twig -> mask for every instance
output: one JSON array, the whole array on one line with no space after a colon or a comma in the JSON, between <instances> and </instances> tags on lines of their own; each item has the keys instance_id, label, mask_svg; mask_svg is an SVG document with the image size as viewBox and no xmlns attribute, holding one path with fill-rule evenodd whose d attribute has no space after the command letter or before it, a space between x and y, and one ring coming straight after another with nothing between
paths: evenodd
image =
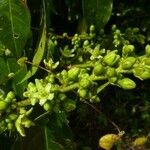
<instances>
[{"instance_id":1,"label":"twig","mask_svg":"<svg viewBox=\"0 0 150 150\"><path fill-rule=\"evenodd\" d=\"M92 108L98 113L101 114L102 112L94 106L88 102L84 100L83 102L88 105ZM121 131L116 123L107 117L107 119L117 130L119 134Z\"/></svg>"},{"instance_id":2,"label":"twig","mask_svg":"<svg viewBox=\"0 0 150 150\"><path fill-rule=\"evenodd\" d=\"M25 63L30 64L33 66L37 67L49 73L51 73L51 71L39 65L37 65L29 61L25 61Z\"/></svg>"}]
</instances>

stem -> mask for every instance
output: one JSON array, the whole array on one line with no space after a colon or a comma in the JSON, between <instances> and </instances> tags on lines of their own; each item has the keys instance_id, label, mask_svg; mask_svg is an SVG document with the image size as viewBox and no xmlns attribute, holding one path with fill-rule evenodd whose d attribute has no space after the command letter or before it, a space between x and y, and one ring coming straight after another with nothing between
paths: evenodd
<instances>
[{"instance_id":1,"label":"stem","mask_svg":"<svg viewBox=\"0 0 150 150\"><path fill-rule=\"evenodd\" d=\"M25 61L25 63L30 64L33 66L37 67L49 73L51 73L51 71L41 66L35 64L29 61Z\"/></svg>"},{"instance_id":2,"label":"stem","mask_svg":"<svg viewBox=\"0 0 150 150\"><path fill-rule=\"evenodd\" d=\"M90 78L94 81L102 80L106 80L108 78L104 76L94 76Z\"/></svg>"},{"instance_id":3,"label":"stem","mask_svg":"<svg viewBox=\"0 0 150 150\"><path fill-rule=\"evenodd\" d=\"M33 120L36 122L44 118L52 112L48 111L42 114Z\"/></svg>"},{"instance_id":4,"label":"stem","mask_svg":"<svg viewBox=\"0 0 150 150\"><path fill-rule=\"evenodd\" d=\"M56 39L65 39L72 40L73 38L73 36L68 36L68 35L64 37L65 36L60 35L56 35ZM89 40L94 39L88 35L79 35L80 39L83 40ZM52 33L48 33L48 35L51 35L49 36L54 35Z\"/></svg>"},{"instance_id":5,"label":"stem","mask_svg":"<svg viewBox=\"0 0 150 150\"><path fill-rule=\"evenodd\" d=\"M84 100L83 102L88 105L92 108L98 113L101 114L102 112L94 106L86 101ZM116 128L119 133L120 133L120 130L117 124L113 121L107 117L107 120Z\"/></svg>"},{"instance_id":6,"label":"stem","mask_svg":"<svg viewBox=\"0 0 150 150\"><path fill-rule=\"evenodd\" d=\"M132 70L122 70L118 72L121 73L129 74L133 73Z\"/></svg>"},{"instance_id":7,"label":"stem","mask_svg":"<svg viewBox=\"0 0 150 150\"><path fill-rule=\"evenodd\" d=\"M77 89L79 85L77 84L79 83L75 83L66 87L60 87L59 91L65 93L63 92L68 92L72 90Z\"/></svg>"},{"instance_id":8,"label":"stem","mask_svg":"<svg viewBox=\"0 0 150 150\"><path fill-rule=\"evenodd\" d=\"M78 64L76 65L70 66L73 67L86 68L90 68L95 66L92 64Z\"/></svg>"}]
</instances>

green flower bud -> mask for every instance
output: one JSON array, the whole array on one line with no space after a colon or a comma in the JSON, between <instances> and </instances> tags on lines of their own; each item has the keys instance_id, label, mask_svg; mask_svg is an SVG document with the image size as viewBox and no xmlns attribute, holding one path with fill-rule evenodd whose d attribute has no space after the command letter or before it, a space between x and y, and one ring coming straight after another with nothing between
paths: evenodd
<instances>
[{"instance_id":1,"label":"green flower bud","mask_svg":"<svg viewBox=\"0 0 150 150\"><path fill-rule=\"evenodd\" d=\"M5 118L5 121L6 123L10 123L11 121L9 118Z\"/></svg>"},{"instance_id":2,"label":"green flower bud","mask_svg":"<svg viewBox=\"0 0 150 150\"><path fill-rule=\"evenodd\" d=\"M76 107L76 102L73 100L69 100L71 99L67 100L64 104L64 107L65 111L69 112L74 110Z\"/></svg>"},{"instance_id":3,"label":"green flower bud","mask_svg":"<svg viewBox=\"0 0 150 150\"><path fill-rule=\"evenodd\" d=\"M101 56L101 51L99 49L95 49L91 52L92 54L93 55L89 58L92 60L96 58L100 58Z\"/></svg>"},{"instance_id":4,"label":"green flower bud","mask_svg":"<svg viewBox=\"0 0 150 150\"><path fill-rule=\"evenodd\" d=\"M147 57L150 57L150 45L146 45L145 49L145 53Z\"/></svg>"},{"instance_id":5,"label":"green flower bud","mask_svg":"<svg viewBox=\"0 0 150 150\"><path fill-rule=\"evenodd\" d=\"M47 111L51 111L52 109L51 103L47 102L43 105L43 108Z\"/></svg>"},{"instance_id":6,"label":"green flower bud","mask_svg":"<svg viewBox=\"0 0 150 150\"><path fill-rule=\"evenodd\" d=\"M52 73L51 75L48 75L45 79L46 81L50 83L54 83L55 81L55 77Z\"/></svg>"},{"instance_id":7,"label":"green flower bud","mask_svg":"<svg viewBox=\"0 0 150 150\"><path fill-rule=\"evenodd\" d=\"M71 68L68 72L68 76L69 80L76 81L78 78L78 74L79 76L80 69L76 67Z\"/></svg>"},{"instance_id":8,"label":"green flower bud","mask_svg":"<svg viewBox=\"0 0 150 150\"><path fill-rule=\"evenodd\" d=\"M68 37L68 35L65 31L62 35L64 38Z\"/></svg>"},{"instance_id":9,"label":"green flower bud","mask_svg":"<svg viewBox=\"0 0 150 150\"><path fill-rule=\"evenodd\" d=\"M143 62L145 65L150 66L150 58L145 58L143 61Z\"/></svg>"},{"instance_id":10,"label":"green flower bud","mask_svg":"<svg viewBox=\"0 0 150 150\"><path fill-rule=\"evenodd\" d=\"M82 89L78 89L78 93L81 98L86 98L87 96L87 90L85 89L80 88Z\"/></svg>"},{"instance_id":11,"label":"green flower bud","mask_svg":"<svg viewBox=\"0 0 150 150\"><path fill-rule=\"evenodd\" d=\"M142 80L150 79L150 69L147 68L142 65L143 66L139 66L133 69L133 74L137 77Z\"/></svg>"},{"instance_id":12,"label":"green flower bud","mask_svg":"<svg viewBox=\"0 0 150 150\"><path fill-rule=\"evenodd\" d=\"M8 106L8 105L9 104L4 101L0 101L0 111L6 110Z\"/></svg>"},{"instance_id":13,"label":"green flower bud","mask_svg":"<svg viewBox=\"0 0 150 150\"><path fill-rule=\"evenodd\" d=\"M79 81L79 85L81 88L85 88L85 89L90 87L91 83L91 81L87 78L83 78Z\"/></svg>"},{"instance_id":14,"label":"green flower bud","mask_svg":"<svg viewBox=\"0 0 150 150\"><path fill-rule=\"evenodd\" d=\"M108 78L110 78L116 76L116 72L115 68L109 68L111 67L107 68L106 74Z\"/></svg>"},{"instance_id":15,"label":"green flower bud","mask_svg":"<svg viewBox=\"0 0 150 150\"><path fill-rule=\"evenodd\" d=\"M10 91L7 95L5 99L5 102L9 103L13 102L12 101L15 97L15 96L14 92Z\"/></svg>"},{"instance_id":16,"label":"green flower bud","mask_svg":"<svg viewBox=\"0 0 150 150\"><path fill-rule=\"evenodd\" d=\"M128 78L124 78L124 79L117 80L119 81L117 82L120 87L126 90L134 89L136 86L135 82L132 80Z\"/></svg>"},{"instance_id":17,"label":"green flower bud","mask_svg":"<svg viewBox=\"0 0 150 150\"><path fill-rule=\"evenodd\" d=\"M91 31L89 32L94 32L95 30L95 26L93 25L91 25L89 30Z\"/></svg>"},{"instance_id":18,"label":"green flower bud","mask_svg":"<svg viewBox=\"0 0 150 150\"><path fill-rule=\"evenodd\" d=\"M111 66L115 65L118 61L120 57L121 56L117 55L113 50L112 52L110 52L106 55L104 56L103 61L105 63L109 66Z\"/></svg>"},{"instance_id":19,"label":"green flower bud","mask_svg":"<svg viewBox=\"0 0 150 150\"><path fill-rule=\"evenodd\" d=\"M12 72L8 74L8 77L9 79L14 78L15 74L15 73Z\"/></svg>"},{"instance_id":20,"label":"green flower bud","mask_svg":"<svg viewBox=\"0 0 150 150\"><path fill-rule=\"evenodd\" d=\"M13 123L8 123L7 125L7 129L10 130L12 130L14 127Z\"/></svg>"},{"instance_id":21,"label":"green flower bud","mask_svg":"<svg viewBox=\"0 0 150 150\"><path fill-rule=\"evenodd\" d=\"M135 49L134 45L124 45L122 51L123 55L126 56L127 56L133 53Z\"/></svg>"},{"instance_id":22,"label":"green flower bud","mask_svg":"<svg viewBox=\"0 0 150 150\"><path fill-rule=\"evenodd\" d=\"M85 40L83 44L84 47L87 47L89 45L89 41L87 40Z\"/></svg>"},{"instance_id":23,"label":"green flower bud","mask_svg":"<svg viewBox=\"0 0 150 150\"><path fill-rule=\"evenodd\" d=\"M101 75L104 71L104 69L103 65L99 63L100 64L97 64L95 65L93 71L95 76L96 75L97 76Z\"/></svg>"},{"instance_id":24,"label":"green flower bud","mask_svg":"<svg viewBox=\"0 0 150 150\"><path fill-rule=\"evenodd\" d=\"M112 77L108 79L110 83L115 83L116 82L118 78L116 77Z\"/></svg>"},{"instance_id":25,"label":"green flower bud","mask_svg":"<svg viewBox=\"0 0 150 150\"><path fill-rule=\"evenodd\" d=\"M136 60L136 58L134 57L128 57L124 59L121 63L122 68L125 69L129 69L135 64Z\"/></svg>"}]
</instances>

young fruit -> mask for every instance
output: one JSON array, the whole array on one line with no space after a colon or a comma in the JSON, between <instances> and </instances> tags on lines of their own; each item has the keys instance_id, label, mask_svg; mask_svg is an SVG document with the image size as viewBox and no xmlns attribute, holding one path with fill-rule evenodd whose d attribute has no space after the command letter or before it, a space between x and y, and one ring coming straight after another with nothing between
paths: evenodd
<instances>
[{"instance_id":1,"label":"young fruit","mask_svg":"<svg viewBox=\"0 0 150 150\"><path fill-rule=\"evenodd\" d=\"M136 86L135 82L132 80L128 78L124 78L124 79L117 80L119 81L117 82L120 87L126 90L134 89Z\"/></svg>"},{"instance_id":2,"label":"young fruit","mask_svg":"<svg viewBox=\"0 0 150 150\"><path fill-rule=\"evenodd\" d=\"M139 146L143 145L147 143L148 139L148 138L144 136L142 137L136 138L134 142L133 141L133 146Z\"/></svg>"}]
</instances>

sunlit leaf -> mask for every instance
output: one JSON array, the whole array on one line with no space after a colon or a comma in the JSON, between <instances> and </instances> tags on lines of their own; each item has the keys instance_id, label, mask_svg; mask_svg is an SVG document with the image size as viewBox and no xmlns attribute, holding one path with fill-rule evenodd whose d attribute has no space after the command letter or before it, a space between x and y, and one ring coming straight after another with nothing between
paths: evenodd
<instances>
[{"instance_id":1,"label":"sunlit leaf","mask_svg":"<svg viewBox=\"0 0 150 150\"><path fill-rule=\"evenodd\" d=\"M43 57L45 49L46 41L46 29L45 25L44 25L40 41L38 45L37 49L32 61L32 67L31 68L23 79L22 79L20 83L21 83L25 81L35 74L38 69L38 65L39 65Z\"/></svg>"}]
</instances>

